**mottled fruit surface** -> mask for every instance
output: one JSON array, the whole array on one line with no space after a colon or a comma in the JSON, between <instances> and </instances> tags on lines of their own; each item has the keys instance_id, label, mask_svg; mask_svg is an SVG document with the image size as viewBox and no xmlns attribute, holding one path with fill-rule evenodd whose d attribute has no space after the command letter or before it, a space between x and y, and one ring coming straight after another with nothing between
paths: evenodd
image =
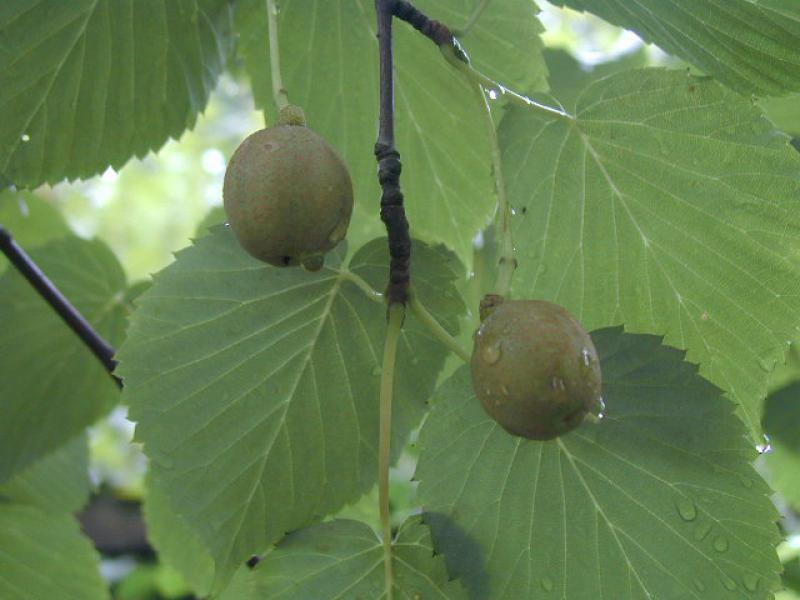
<instances>
[{"instance_id":1,"label":"mottled fruit surface","mask_svg":"<svg viewBox=\"0 0 800 600\"><path fill-rule=\"evenodd\" d=\"M601 405L601 372L596 350L589 335L575 318L563 308L550 302L529 300L506 300L490 308L474 336L471 370L473 388L487 413L510 433L534 440L550 440L571 430L582 422L587 413L597 411Z\"/></svg>"},{"instance_id":2,"label":"mottled fruit surface","mask_svg":"<svg viewBox=\"0 0 800 600\"><path fill-rule=\"evenodd\" d=\"M322 266L321 256L345 237L353 206L353 192L351 180L345 164L323 138L305 126L283 124L255 132L243 141L230 160L225 174L223 193L225 209L230 226L243 248L256 258L277 266L303 264L312 270Z\"/></svg>"}]
</instances>

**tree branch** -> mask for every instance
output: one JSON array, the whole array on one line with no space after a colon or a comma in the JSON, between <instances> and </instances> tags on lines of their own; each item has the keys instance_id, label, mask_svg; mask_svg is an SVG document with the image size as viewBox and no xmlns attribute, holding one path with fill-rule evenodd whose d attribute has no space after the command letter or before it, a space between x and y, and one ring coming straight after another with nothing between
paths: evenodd
<instances>
[{"instance_id":1,"label":"tree branch","mask_svg":"<svg viewBox=\"0 0 800 600\"><path fill-rule=\"evenodd\" d=\"M380 102L379 133L374 152L378 163L378 178L382 188L381 203L381 219L385 224L387 231L390 259L389 283L386 290L386 294L389 304L403 304L407 303L410 278L410 265L411 241L399 181L402 168L399 153L395 148L394 128L393 58L392 53L392 21L396 0L375 0L378 28L380 75Z\"/></svg>"},{"instance_id":2,"label":"tree branch","mask_svg":"<svg viewBox=\"0 0 800 600\"><path fill-rule=\"evenodd\" d=\"M114 357L115 349L95 331L91 325L76 309L47 277L30 257L15 241L9 231L0 225L0 249L19 272L23 275L39 294L74 332L101 362L120 388L123 382L112 373L117 363Z\"/></svg>"}]
</instances>

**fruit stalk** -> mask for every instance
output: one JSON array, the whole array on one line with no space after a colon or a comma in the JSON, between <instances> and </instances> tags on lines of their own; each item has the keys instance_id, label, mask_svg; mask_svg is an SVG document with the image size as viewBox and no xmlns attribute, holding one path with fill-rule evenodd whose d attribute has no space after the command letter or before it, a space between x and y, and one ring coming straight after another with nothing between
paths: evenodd
<instances>
[{"instance_id":1,"label":"fruit stalk","mask_svg":"<svg viewBox=\"0 0 800 600\"><path fill-rule=\"evenodd\" d=\"M380 393L379 469L379 502L382 530L384 557L384 566L387 600L393 600L393 578L389 497L389 471L391 444L391 422L393 386L397 346L405 314L405 306L401 304L394 304L389 306L388 322L384 349Z\"/></svg>"},{"instance_id":2,"label":"fruit stalk","mask_svg":"<svg viewBox=\"0 0 800 600\"><path fill-rule=\"evenodd\" d=\"M394 125L393 57L392 48L392 21L396 0L375 0L378 28L380 74L379 133L374 151L378 164L378 178L382 189L381 202L381 219L386 225L390 257L389 281L386 292L389 305L407 303L410 278L410 265L411 241L399 181L401 169L400 155L395 146Z\"/></svg>"},{"instance_id":3,"label":"fruit stalk","mask_svg":"<svg viewBox=\"0 0 800 600\"><path fill-rule=\"evenodd\" d=\"M102 364L121 389L123 381L112 374L117 363L114 358L115 350L91 325L58 289L22 248L15 241L9 231L0 226L0 249L19 272L23 275L39 294L92 352Z\"/></svg>"},{"instance_id":4,"label":"fruit stalk","mask_svg":"<svg viewBox=\"0 0 800 600\"><path fill-rule=\"evenodd\" d=\"M266 0L266 6L268 22L269 50L270 60L271 78L274 98L278 111L289 105L288 93L283 85L280 67L280 57L277 18L278 12L276 0Z\"/></svg>"}]
</instances>

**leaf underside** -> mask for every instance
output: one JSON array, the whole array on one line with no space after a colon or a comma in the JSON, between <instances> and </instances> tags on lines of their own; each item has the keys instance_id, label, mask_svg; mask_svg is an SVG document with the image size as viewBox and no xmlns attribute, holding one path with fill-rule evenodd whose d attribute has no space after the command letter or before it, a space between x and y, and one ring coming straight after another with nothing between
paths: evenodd
<instances>
[{"instance_id":1,"label":"leaf underside","mask_svg":"<svg viewBox=\"0 0 800 600\"><path fill-rule=\"evenodd\" d=\"M683 362L683 353L663 346L656 336L623 334L620 329L604 329L592 334L603 368L603 392L607 405L606 417L597 424L587 422L571 433L549 442L536 442L509 435L486 415L472 391L466 366L442 386L420 435L421 456L416 476L420 482L419 493L437 550L445 555L451 575L461 578L475 599L506 598L592 600L599 598L680 600L763 599L780 585L779 566L774 546L780 538L775 522L778 515L769 498L770 490L750 464L755 452L730 402L697 374L696 366Z\"/></svg>"}]
</instances>

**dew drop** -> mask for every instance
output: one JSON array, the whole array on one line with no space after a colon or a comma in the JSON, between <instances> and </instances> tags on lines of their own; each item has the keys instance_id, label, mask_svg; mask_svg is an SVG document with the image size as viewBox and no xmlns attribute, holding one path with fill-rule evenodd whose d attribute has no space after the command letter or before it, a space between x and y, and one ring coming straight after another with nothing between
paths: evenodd
<instances>
[{"instance_id":1,"label":"dew drop","mask_svg":"<svg viewBox=\"0 0 800 600\"><path fill-rule=\"evenodd\" d=\"M698 580L694 580L694 587L695 587L697 591L701 592L705 591L705 585L702 581Z\"/></svg>"},{"instance_id":2,"label":"dew drop","mask_svg":"<svg viewBox=\"0 0 800 600\"><path fill-rule=\"evenodd\" d=\"M26 133L24 134L22 134L21 138L20 138L22 142L29 142L30 140L30 136Z\"/></svg>"},{"instance_id":3,"label":"dew drop","mask_svg":"<svg viewBox=\"0 0 800 600\"><path fill-rule=\"evenodd\" d=\"M757 591L759 586L760 578L757 574L746 574L743 579L744 586L748 591L753 592Z\"/></svg>"},{"instance_id":4,"label":"dew drop","mask_svg":"<svg viewBox=\"0 0 800 600\"><path fill-rule=\"evenodd\" d=\"M500 360L502 352L501 348L499 343L489 345L482 349L481 353L481 357L486 364L492 365L496 364Z\"/></svg>"},{"instance_id":5,"label":"dew drop","mask_svg":"<svg viewBox=\"0 0 800 600\"><path fill-rule=\"evenodd\" d=\"M769 360L765 358L760 358L758 361L760 368L764 371L769 373L773 370L774 366L774 362Z\"/></svg>"},{"instance_id":6,"label":"dew drop","mask_svg":"<svg viewBox=\"0 0 800 600\"><path fill-rule=\"evenodd\" d=\"M546 576L541 579L540 583L543 590L549 592L554 589L554 584L553 580L549 577Z\"/></svg>"},{"instance_id":7,"label":"dew drop","mask_svg":"<svg viewBox=\"0 0 800 600\"><path fill-rule=\"evenodd\" d=\"M502 385L501 388L501 392L504 396L508 396L509 394L509 389L506 385Z\"/></svg>"},{"instance_id":8,"label":"dew drop","mask_svg":"<svg viewBox=\"0 0 800 600\"><path fill-rule=\"evenodd\" d=\"M697 516L697 512L693 502L690 500L685 498L681 498L676 502L676 506L679 516L685 521L691 521L695 520Z\"/></svg>"},{"instance_id":9,"label":"dew drop","mask_svg":"<svg viewBox=\"0 0 800 600\"><path fill-rule=\"evenodd\" d=\"M721 576L722 583L725 588L730 591L734 591L737 587L735 581L723 573Z\"/></svg>"},{"instance_id":10,"label":"dew drop","mask_svg":"<svg viewBox=\"0 0 800 600\"><path fill-rule=\"evenodd\" d=\"M748 489L749 489L753 487L753 481L750 479L746 477L741 477L741 482L744 487Z\"/></svg>"},{"instance_id":11,"label":"dew drop","mask_svg":"<svg viewBox=\"0 0 800 600\"><path fill-rule=\"evenodd\" d=\"M583 362L586 367L589 367L593 361L593 358L588 348L584 348L581 350L581 354Z\"/></svg>"},{"instance_id":12,"label":"dew drop","mask_svg":"<svg viewBox=\"0 0 800 600\"><path fill-rule=\"evenodd\" d=\"M230 228L231 226L229 222L225 222L224 225L225 228Z\"/></svg>"},{"instance_id":13,"label":"dew drop","mask_svg":"<svg viewBox=\"0 0 800 600\"><path fill-rule=\"evenodd\" d=\"M714 540L713 544L714 550L720 553L723 553L727 551L729 547L729 543L727 539L723 536L719 536Z\"/></svg>"},{"instance_id":14,"label":"dew drop","mask_svg":"<svg viewBox=\"0 0 800 600\"><path fill-rule=\"evenodd\" d=\"M701 541L707 537L710 532L712 528L712 523L700 523L696 528L693 536L696 541Z\"/></svg>"},{"instance_id":15,"label":"dew drop","mask_svg":"<svg viewBox=\"0 0 800 600\"><path fill-rule=\"evenodd\" d=\"M761 443L756 445L756 449L759 454L767 454L772 452L773 450L770 437L767 434L763 434L762 441Z\"/></svg>"},{"instance_id":16,"label":"dew drop","mask_svg":"<svg viewBox=\"0 0 800 600\"><path fill-rule=\"evenodd\" d=\"M493 89L490 89L488 93L490 99L493 100L497 100L498 96L498 94L497 90Z\"/></svg>"},{"instance_id":17,"label":"dew drop","mask_svg":"<svg viewBox=\"0 0 800 600\"><path fill-rule=\"evenodd\" d=\"M605 418L606 404L603 398L599 397L596 402L590 414L592 414L596 419L601 420Z\"/></svg>"},{"instance_id":18,"label":"dew drop","mask_svg":"<svg viewBox=\"0 0 800 600\"><path fill-rule=\"evenodd\" d=\"M382 373L382 368L377 365L372 368L371 373L374 376L380 376Z\"/></svg>"}]
</instances>

